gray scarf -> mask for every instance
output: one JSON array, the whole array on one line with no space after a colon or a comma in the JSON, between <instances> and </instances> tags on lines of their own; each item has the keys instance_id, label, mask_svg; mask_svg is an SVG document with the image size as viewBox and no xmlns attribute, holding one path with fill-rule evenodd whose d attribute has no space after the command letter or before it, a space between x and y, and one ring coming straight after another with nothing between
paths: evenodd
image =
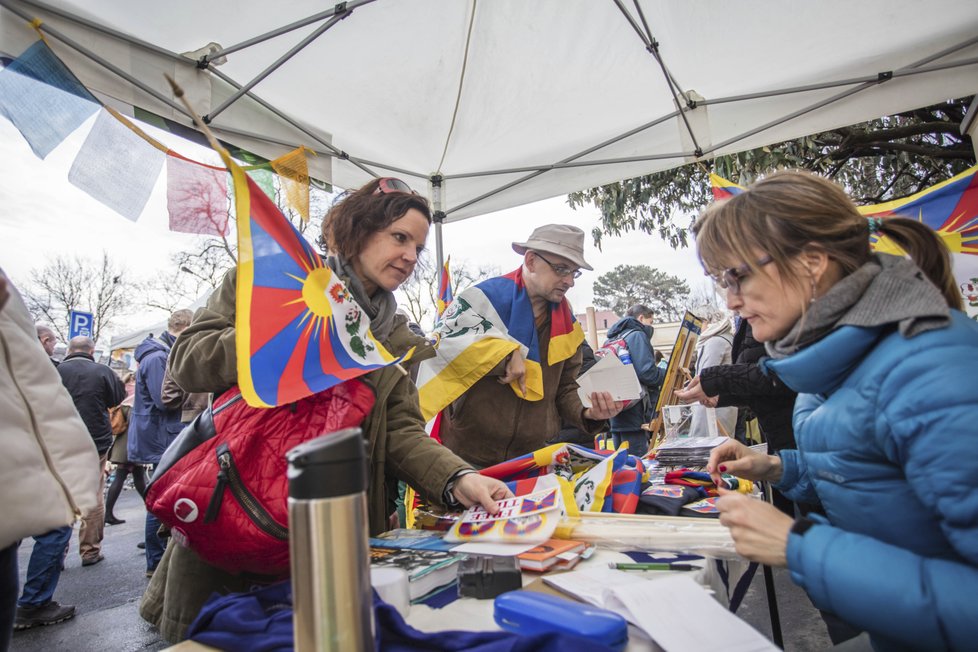
<instances>
[{"instance_id":1,"label":"gray scarf","mask_svg":"<svg viewBox=\"0 0 978 652\"><path fill-rule=\"evenodd\" d=\"M950 322L950 310L941 292L911 260L902 257L886 254L874 254L865 264L841 280L811 304L805 314L782 339L765 344L766 351L773 359L784 358L817 341L839 326L875 327L896 323L901 335L908 338L927 331L945 327Z\"/></svg>"},{"instance_id":2,"label":"gray scarf","mask_svg":"<svg viewBox=\"0 0 978 652\"><path fill-rule=\"evenodd\" d=\"M327 266L341 277L346 286L352 293L354 298L370 319L370 330L377 339L382 342L387 341L393 327L397 306L396 300L392 292L379 288L372 296L368 296L362 283L355 273L351 264L337 256L327 256L326 261Z\"/></svg>"}]
</instances>

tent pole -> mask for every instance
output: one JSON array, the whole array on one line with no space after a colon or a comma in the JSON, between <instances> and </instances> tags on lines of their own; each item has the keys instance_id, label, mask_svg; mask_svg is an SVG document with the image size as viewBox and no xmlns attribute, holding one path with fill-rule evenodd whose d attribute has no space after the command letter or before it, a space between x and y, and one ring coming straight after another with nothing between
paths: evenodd
<instances>
[{"instance_id":1,"label":"tent pole","mask_svg":"<svg viewBox=\"0 0 978 652\"><path fill-rule=\"evenodd\" d=\"M322 25L263 70L253 79L242 86L215 109L202 117L205 123L210 123L214 118L247 93L256 85L284 64L295 55L348 15L339 16L335 16Z\"/></svg>"},{"instance_id":2,"label":"tent pole","mask_svg":"<svg viewBox=\"0 0 978 652\"><path fill-rule=\"evenodd\" d=\"M445 218L445 214L443 210L443 184L444 178L440 175L431 175L430 180L432 194L433 216L433 220L435 227L436 274L434 283L439 284L440 274L444 264L443 238L442 225Z\"/></svg>"},{"instance_id":3,"label":"tent pole","mask_svg":"<svg viewBox=\"0 0 978 652\"><path fill-rule=\"evenodd\" d=\"M374 2L376 0L350 0L342 4L342 8L339 4L330 9L262 34L242 42L203 56L201 62L208 63L228 54L241 50L314 23L332 17L342 10L344 18L350 15L352 11L360 6Z\"/></svg>"}]
</instances>

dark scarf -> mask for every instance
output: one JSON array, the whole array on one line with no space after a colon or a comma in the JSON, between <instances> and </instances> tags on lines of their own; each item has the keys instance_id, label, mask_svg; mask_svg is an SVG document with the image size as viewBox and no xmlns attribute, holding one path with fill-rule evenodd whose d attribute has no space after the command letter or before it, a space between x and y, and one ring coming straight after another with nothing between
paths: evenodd
<instances>
[{"instance_id":1,"label":"dark scarf","mask_svg":"<svg viewBox=\"0 0 978 652\"><path fill-rule=\"evenodd\" d=\"M379 287L372 296L368 296L362 282L357 276L351 264L337 256L326 256L326 265L339 276L347 287L352 293L354 298L370 319L370 330L379 341L386 342L392 330L397 307L396 299L392 293Z\"/></svg>"},{"instance_id":2,"label":"dark scarf","mask_svg":"<svg viewBox=\"0 0 978 652\"><path fill-rule=\"evenodd\" d=\"M835 284L825 294L814 301L803 316L782 339L765 345L768 354L775 359L786 357L819 340L838 327L848 325L863 327L875 327L896 323L902 336L909 338L927 331L945 327L950 322L950 310L941 292L911 260L902 257L886 254L874 254L865 264Z\"/></svg>"}]
</instances>

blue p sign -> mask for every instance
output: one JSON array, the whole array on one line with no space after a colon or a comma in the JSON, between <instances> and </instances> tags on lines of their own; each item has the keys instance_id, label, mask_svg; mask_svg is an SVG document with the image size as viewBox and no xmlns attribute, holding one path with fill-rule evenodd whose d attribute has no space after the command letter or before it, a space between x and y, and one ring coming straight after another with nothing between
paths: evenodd
<instances>
[{"instance_id":1,"label":"blue p sign","mask_svg":"<svg viewBox=\"0 0 978 652\"><path fill-rule=\"evenodd\" d=\"M70 311L69 339L78 336L92 337L93 316L92 313L77 311Z\"/></svg>"}]
</instances>

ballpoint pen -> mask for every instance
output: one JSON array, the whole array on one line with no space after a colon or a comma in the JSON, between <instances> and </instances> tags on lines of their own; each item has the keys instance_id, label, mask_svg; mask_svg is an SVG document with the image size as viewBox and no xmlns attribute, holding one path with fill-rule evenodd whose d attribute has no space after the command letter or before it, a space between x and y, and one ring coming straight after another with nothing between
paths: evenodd
<instances>
[{"instance_id":1,"label":"ballpoint pen","mask_svg":"<svg viewBox=\"0 0 978 652\"><path fill-rule=\"evenodd\" d=\"M620 570L657 570L668 571L672 570L679 571L685 571L698 570L700 567L689 564L652 563L622 563L610 562L608 567Z\"/></svg>"}]
</instances>

